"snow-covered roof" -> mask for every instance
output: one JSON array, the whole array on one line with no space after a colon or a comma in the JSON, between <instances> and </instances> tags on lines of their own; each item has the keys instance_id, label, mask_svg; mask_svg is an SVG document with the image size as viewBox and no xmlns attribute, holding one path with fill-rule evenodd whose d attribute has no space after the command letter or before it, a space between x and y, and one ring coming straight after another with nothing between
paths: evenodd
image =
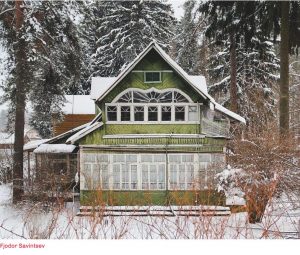
<instances>
[{"instance_id":1,"label":"snow-covered roof","mask_svg":"<svg viewBox=\"0 0 300 255\"><path fill-rule=\"evenodd\" d=\"M98 99L106 90L108 90L115 81L117 77L93 77L91 83L91 89L90 98L94 100Z\"/></svg>"},{"instance_id":2,"label":"snow-covered roof","mask_svg":"<svg viewBox=\"0 0 300 255\"><path fill-rule=\"evenodd\" d=\"M89 95L66 95L65 97L67 102L62 106L62 112L66 114L95 114L95 106L94 102L90 97Z\"/></svg>"},{"instance_id":3,"label":"snow-covered roof","mask_svg":"<svg viewBox=\"0 0 300 255\"><path fill-rule=\"evenodd\" d=\"M89 127L95 123L98 123L100 120L102 116L102 115L101 111L92 121L77 127L66 132L56 136L48 140L47 143L53 143L59 140L67 137L71 138L73 134L74 135L77 135L79 131L88 127Z\"/></svg>"},{"instance_id":4,"label":"snow-covered roof","mask_svg":"<svg viewBox=\"0 0 300 255\"><path fill-rule=\"evenodd\" d=\"M237 114L231 111L219 104L215 102L214 101L215 109L215 110L219 111L234 119L235 119L245 124L246 124L246 120L244 118Z\"/></svg>"},{"instance_id":5,"label":"snow-covered roof","mask_svg":"<svg viewBox=\"0 0 300 255\"><path fill-rule=\"evenodd\" d=\"M87 126L83 129L73 135L67 139L66 143L70 143L73 144L80 139L90 133L98 128L100 128L103 124L103 122L96 122Z\"/></svg>"},{"instance_id":6,"label":"snow-covered roof","mask_svg":"<svg viewBox=\"0 0 300 255\"><path fill-rule=\"evenodd\" d=\"M14 144L14 138L15 140L14 134L10 134L5 132L0 132L0 144Z\"/></svg>"},{"instance_id":7,"label":"snow-covered roof","mask_svg":"<svg viewBox=\"0 0 300 255\"><path fill-rule=\"evenodd\" d=\"M205 77L201 76L191 76L186 73L160 46L153 41L143 51L116 77L96 77L92 79L92 84L91 97L97 101L101 100L116 86L126 77L146 54L152 49L154 49L179 75L199 93L204 99L208 99L214 106L218 111L222 112L230 117L243 123L245 123L245 119L233 112L223 107L216 102L208 93L206 84Z\"/></svg>"},{"instance_id":8,"label":"snow-covered roof","mask_svg":"<svg viewBox=\"0 0 300 255\"><path fill-rule=\"evenodd\" d=\"M38 139L40 140L36 140L30 141L24 145L23 149L24 151L31 150L36 148L40 145L49 141L49 139Z\"/></svg>"},{"instance_id":9,"label":"snow-covered roof","mask_svg":"<svg viewBox=\"0 0 300 255\"><path fill-rule=\"evenodd\" d=\"M198 76L194 75L189 75L189 78L194 85L194 86L198 87L198 89L205 92L206 93L208 93L207 88L206 80L204 76L196 75Z\"/></svg>"},{"instance_id":10,"label":"snow-covered roof","mask_svg":"<svg viewBox=\"0 0 300 255\"><path fill-rule=\"evenodd\" d=\"M32 152L37 153L72 153L76 148L76 146L75 145L63 144L42 144Z\"/></svg>"},{"instance_id":11,"label":"snow-covered roof","mask_svg":"<svg viewBox=\"0 0 300 255\"><path fill-rule=\"evenodd\" d=\"M76 132L77 132L86 127L90 125L92 123L90 122L87 123L82 125L68 131L66 131L66 132L56 136L48 140L47 142L50 143L56 142L56 141L64 138L70 136Z\"/></svg>"}]
</instances>

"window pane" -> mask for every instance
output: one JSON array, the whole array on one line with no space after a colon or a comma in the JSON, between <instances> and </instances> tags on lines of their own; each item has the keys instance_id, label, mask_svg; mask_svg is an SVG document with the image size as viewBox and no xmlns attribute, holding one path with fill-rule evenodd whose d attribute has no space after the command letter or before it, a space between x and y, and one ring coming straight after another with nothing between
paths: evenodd
<instances>
[{"instance_id":1,"label":"window pane","mask_svg":"<svg viewBox=\"0 0 300 255\"><path fill-rule=\"evenodd\" d=\"M121 121L130 121L130 107L128 106L122 106L121 109Z\"/></svg>"},{"instance_id":2,"label":"window pane","mask_svg":"<svg viewBox=\"0 0 300 255\"><path fill-rule=\"evenodd\" d=\"M189 106L188 109L189 109L188 112L188 120L191 121L197 121L198 119L197 107L195 106Z\"/></svg>"},{"instance_id":3,"label":"window pane","mask_svg":"<svg viewBox=\"0 0 300 255\"><path fill-rule=\"evenodd\" d=\"M122 189L129 189L129 169L128 165L124 166L126 165L122 165Z\"/></svg>"},{"instance_id":4,"label":"window pane","mask_svg":"<svg viewBox=\"0 0 300 255\"><path fill-rule=\"evenodd\" d=\"M147 93L139 91L133 91L133 102L136 103L171 103L172 101L172 91L163 92L161 93L156 91L152 91Z\"/></svg>"},{"instance_id":5,"label":"window pane","mask_svg":"<svg viewBox=\"0 0 300 255\"><path fill-rule=\"evenodd\" d=\"M146 165L142 165L142 189L149 189L149 185L148 174L148 166Z\"/></svg>"},{"instance_id":6,"label":"window pane","mask_svg":"<svg viewBox=\"0 0 300 255\"><path fill-rule=\"evenodd\" d=\"M162 121L171 121L171 107L169 106L162 106L161 110L162 114Z\"/></svg>"},{"instance_id":7,"label":"window pane","mask_svg":"<svg viewBox=\"0 0 300 255\"><path fill-rule=\"evenodd\" d=\"M182 162L193 162L194 160L194 155L192 154L183 154L182 157Z\"/></svg>"},{"instance_id":8,"label":"window pane","mask_svg":"<svg viewBox=\"0 0 300 255\"><path fill-rule=\"evenodd\" d=\"M180 154L176 154L178 155L169 155L169 161L171 162L175 162L180 163L181 162L181 158Z\"/></svg>"},{"instance_id":9,"label":"window pane","mask_svg":"<svg viewBox=\"0 0 300 255\"><path fill-rule=\"evenodd\" d=\"M141 155L141 162L153 162L152 159L152 155L148 154L143 154L145 155Z\"/></svg>"},{"instance_id":10,"label":"window pane","mask_svg":"<svg viewBox=\"0 0 300 255\"><path fill-rule=\"evenodd\" d=\"M165 162L166 158L166 155L158 154L153 156L154 158L154 162Z\"/></svg>"},{"instance_id":11,"label":"window pane","mask_svg":"<svg viewBox=\"0 0 300 255\"><path fill-rule=\"evenodd\" d=\"M121 154L114 154L113 157L113 162L125 162L125 155Z\"/></svg>"},{"instance_id":12,"label":"window pane","mask_svg":"<svg viewBox=\"0 0 300 255\"><path fill-rule=\"evenodd\" d=\"M148 121L157 121L158 119L158 108L156 107L148 107Z\"/></svg>"},{"instance_id":13,"label":"window pane","mask_svg":"<svg viewBox=\"0 0 300 255\"><path fill-rule=\"evenodd\" d=\"M108 166L106 165L102 165L101 169L102 185L102 189L109 189L109 185L108 170Z\"/></svg>"},{"instance_id":14,"label":"window pane","mask_svg":"<svg viewBox=\"0 0 300 255\"><path fill-rule=\"evenodd\" d=\"M127 155L126 156L126 161L128 162L132 162L130 163L134 162L137 162L137 155L131 154Z\"/></svg>"},{"instance_id":15,"label":"window pane","mask_svg":"<svg viewBox=\"0 0 300 255\"><path fill-rule=\"evenodd\" d=\"M119 98L117 102L126 103L131 103L132 101L132 91L130 91L126 93Z\"/></svg>"},{"instance_id":16,"label":"window pane","mask_svg":"<svg viewBox=\"0 0 300 255\"><path fill-rule=\"evenodd\" d=\"M92 177L93 181L93 189L101 189L100 176L100 171L94 168L93 169L93 179Z\"/></svg>"},{"instance_id":17,"label":"window pane","mask_svg":"<svg viewBox=\"0 0 300 255\"><path fill-rule=\"evenodd\" d=\"M186 166L187 168L187 172L186 179L187 185L187 189L193 189L194 187L195 178L194 175L194 166L192 165L188 165Z\"/></svg>"},{"instance_id":18,"label":"window pane","mask_svg":"<svg viewBox=\"0 0 300 255\"><path fill-rule=\"evenodd\" d=\"M181 189L185 189L185 166L183 165L179 165L179 188Z\"/></svg>"},{"instance_id":19,"label":"window pane","mask_svg":"<svg viewBox=\"0 0 300 255\"><path fill-rule=\"evenodd\" d=\"M184 121L185 119L185 107L183 106L178 106L176 107L175 108L175 121Z\"/></svg>"},{"instance_id":20,"label":"window pane","mask_svg":"<svg viewBox=\"0 0 300 255\"><path fill-rule=\"evenodd\" d=\"M157 189L157 175L156 166L154 165L150 165L150 189Z\"/></svg>"},{"instance_id":21,"label":"window pane","mask_svg":"<svg viewBox=\"0 0 300 255\"><path fill-rule=\"evenodd\" d=\"M131 189L137 189L137 165L132 165L131 168Z\"/></svg>"},{"instance_id":22,"label":"window pane","mask_svg":"<svg viewBox=\"0 0 300 255\"><path fill-rule=\"evenodd\" d=\"M175 189L177 186L177 166L175 165L170 165L170 185L172 189Z\"/></svg>"},{"instance_id":23,"label":"window pane","mask_svg":"<svg viewBox=\"0 0 300 255\"><path fill-rule=\"evenodd\" d=\"M120 189L120 165L113 165L113 188L116 189Z\"/></svg>"},{"instance_id":24,"label":"window pane","mask_svg":"<svg viewBox=\"0 0 300 255\"><path fill-rule=\"evenodd\" d=\"M134 107L134 120L137 121L144 121L144 107Z\"/></svg>"},{"instance_id":25,"label":"window pane","mask_svg":"<svg viewBox=\"0 0 300 255\"><path fill-rule=\"evenodd\" d=\"M108 106L107 109L107 115L108 121L117 121L117 107L115 106Z\"/></svg>"},{"instance_id":26,"label":"window pane","mask_svg":"<svg viewBox=\"0 0 300 255\"><path fill-rule=\"evenodd\" d=\"M176 91L174 91L174 102L177 103L188 102L188 99L180 93Z\"/></svg>"},{"instance_id":27,"label":"window pane","mask_svg":"<svg viewBox=\"0 0 300 255\"><path fill-rule=\"evenodd\" d=\"M158 177L158 189L164 189L165 187L165 165L159 165L158 172L159 170Z\"/></svg>"},{"instance_id":28,"label":"window pane","mask_svg":"<svg viewBox=\"0 0 300 255\"><path fill-rule=\"evenodd\" d=\"M146 72L145 75L145 82L159 82L160 80L160 72Z\"/></svg>"}]
</instances>

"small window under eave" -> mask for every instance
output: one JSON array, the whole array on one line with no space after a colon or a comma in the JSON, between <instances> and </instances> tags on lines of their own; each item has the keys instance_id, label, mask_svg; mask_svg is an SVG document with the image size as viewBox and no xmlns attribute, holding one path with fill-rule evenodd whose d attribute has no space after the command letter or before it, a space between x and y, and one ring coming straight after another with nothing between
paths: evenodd
<instances>
[{"instance_id":1,"label":"small window under eave","mask_svg":"<svg viewBox=\"0 0 300 255\"><path fill-rule=\"evenodd\" d=\"M161 82L161 72L145 72L144 75L144 82L147 83L157 83Z\"/></svg>"}]
</instances>

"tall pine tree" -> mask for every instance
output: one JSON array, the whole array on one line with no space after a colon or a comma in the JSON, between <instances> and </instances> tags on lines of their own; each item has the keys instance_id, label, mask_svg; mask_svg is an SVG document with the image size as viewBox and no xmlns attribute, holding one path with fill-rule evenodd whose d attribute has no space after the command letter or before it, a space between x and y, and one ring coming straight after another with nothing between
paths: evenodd
<instances>
[{"instance_id":1,"label":"tall pine tree","mask_svg":"<svg viewBox=\"0 0 300 255\"><path fill-rule=\"evenodd\" d=\"M256 2L244 1L246 2L232 2L208 1L200 5L199 11L207 16L209 25L206 30L206 34L211 40L213 47L219 49L212 58L212 64L209 69L210 77L213 82L209 89L211 93L220 99L223 104L230 106L232 110L244 115L248 120L263 119L257 116L257 110L266 109L266 111L260 112L266 119L269 116L274 116L274 111L272 87L277 77L278 63L274 51L274 46L264 34L257 27Z\"/></svg>"}]
</instances>

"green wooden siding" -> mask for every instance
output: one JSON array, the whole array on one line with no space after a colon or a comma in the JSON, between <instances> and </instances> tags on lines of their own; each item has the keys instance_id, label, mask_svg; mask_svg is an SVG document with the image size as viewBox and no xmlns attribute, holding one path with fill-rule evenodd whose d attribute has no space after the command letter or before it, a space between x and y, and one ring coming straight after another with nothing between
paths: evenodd
<instances>
[{"instance_id":1,"label":"green wooden siding","mask_svg":"<svg viewBox=\"0 0 300 255\"><path fill-rule=\"evenodd\" d=\"M97 191L81 191L80 196L80 201L81 205L95 206L100 205L109 205L120 206L125 205L129 206L138 205L164 205L162 206L171 205L220 205L225 206L225 197L223 193L219 193L214 190L190 191L103 191L99 190Z\"/></svg>"}]
</instances>

